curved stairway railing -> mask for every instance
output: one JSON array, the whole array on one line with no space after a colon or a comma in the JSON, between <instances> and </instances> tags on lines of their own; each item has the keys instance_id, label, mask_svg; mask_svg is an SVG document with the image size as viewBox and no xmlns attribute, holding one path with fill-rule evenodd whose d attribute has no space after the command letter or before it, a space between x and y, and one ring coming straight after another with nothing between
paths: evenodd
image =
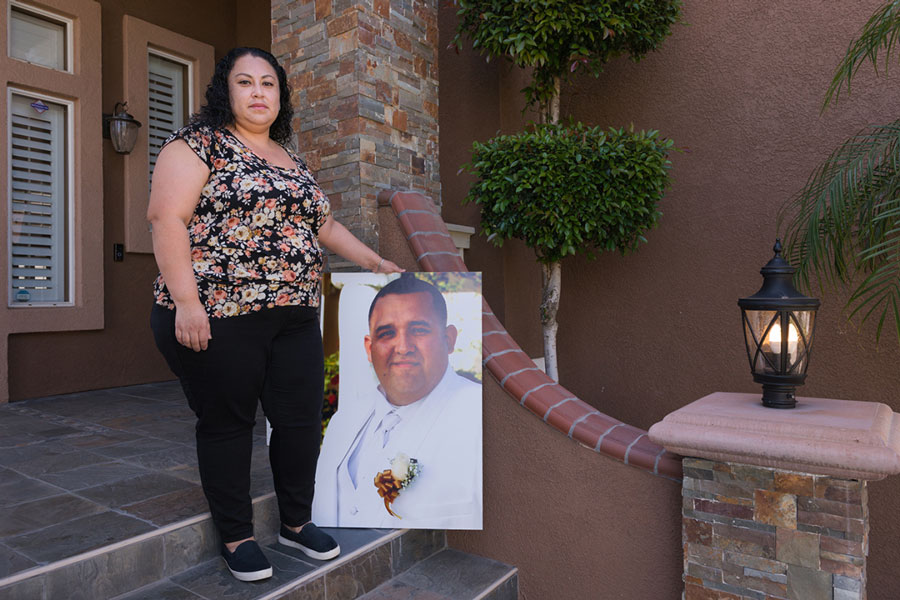
<instances>
[{"instance_id":1,"label":"curved stairway railing","mask_svg":"<svg viewBox=\"0 0 900 600\"><path fill-rule=\"evenodd\" d=\"M680 481L682 474L681 458L649 440L646 431L624 423L597 410L548 377L516 343L484 300L483 305L483 364L507 393L539 418L587 448L663 478ZM468 271L436 206L429 198L418 192L385 190L378 195L378 206L390 206L395 214L419 268L425 271Z\"/></svg>"}]
</instances>

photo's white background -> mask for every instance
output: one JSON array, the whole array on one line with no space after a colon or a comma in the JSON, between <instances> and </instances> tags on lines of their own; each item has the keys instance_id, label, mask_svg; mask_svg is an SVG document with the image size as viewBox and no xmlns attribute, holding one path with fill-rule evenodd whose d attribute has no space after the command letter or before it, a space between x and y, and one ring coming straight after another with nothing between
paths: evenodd
<instances>
[{"instance_id":1,"label":"photo's white background","mask_svg":"<svg viewBox=\"0 0 900 600\"><path fill-rule=\"evenodd\" d=\"M337 410L352 409L371 402L371 395L377 388L378 382L365 351L364 338L368 333L368 311L372 301L380 288L400 276L368 273L332 273L332 285L341 289L339 309L340 337L340 370L341 375ZM442 293L448 308L448 324L455 325L459 333L453 353L450 356L450 364L455 371L471 374L480 382L482 374L482 298L478 292L460 292Z\"/></svg>"}]
</instances>

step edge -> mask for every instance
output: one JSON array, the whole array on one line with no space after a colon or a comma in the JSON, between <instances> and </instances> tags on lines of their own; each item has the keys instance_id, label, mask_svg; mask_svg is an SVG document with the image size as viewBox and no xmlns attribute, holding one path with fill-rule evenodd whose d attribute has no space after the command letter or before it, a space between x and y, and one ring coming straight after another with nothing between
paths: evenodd
<instances>
[{"instance_id":1,"label":"step edge","mask_svg":"<svg viewBox=\"0 0 900 600\"><path fill-rule=\"evenodd\" d=\"M179 529L192 526L211 518L211 513L207 511L186 519L172 523L151 531L79 554L16 573L0 580L0 589L27 579L40 576L59 568L63 568L84 560L88 560L107 553L160 536L163 536ZM252 499L253 504L261 503L275 497L274 491Z\"/></svg>"},{"instance_id":2,"label":"step edge","mask_svg":"<svg viewBox=\"0 0 900 600\"><path fill-rule=\"evenodd\" d=\"M396 539L411 530L407 529L395 529L359 548L328 563L295 579L255 600L274 600L293 589L320 577L352 560Z\"/></svg>"},{"instance_id":3,"label":"step edge","mask_svg":"<svg viewBox=\"0 0 900 600\"><path fill-rule=\"evenodd\" d=\"M510 565L509 570L502 578L497 580L487 589L474 598L472 600L482 600L509 580L514 576L517 576L518 572L518 568Z\"/></svg>"},{"instance_id":4,"label":"step edge","mask_svg":"<svg viewBox=\"0 0 900 600\"><path fill-rule=\"evenodd\" d=\"M411 531L408 529L391 531L361 547L345 555L341 555L334 560L287 583L282 586L252 600L272 600L280 595L288 592L320 576L377 547L382 544L389 543L406 532ZM171 578L178 574L173 574L116 596L112 600L127 596L143 589L153 587L167 581L171 582ZM183 588L180 584L172 582L173 584ZM216 558L210 560L220 560Z\"/></svg>"}]
</instances>

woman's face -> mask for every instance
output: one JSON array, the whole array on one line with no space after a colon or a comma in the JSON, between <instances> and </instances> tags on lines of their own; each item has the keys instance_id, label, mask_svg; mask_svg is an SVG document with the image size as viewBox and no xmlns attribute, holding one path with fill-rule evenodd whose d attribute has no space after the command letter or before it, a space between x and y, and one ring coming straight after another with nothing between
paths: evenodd
<instances>
[{"instance_id":1,"label":"woman's face","mask_svg":"<svg viewBox=\"0 0 900 600\"><path fill-rule=\"evenodd\" d=\"M248 54L237 59L228 77L229 92L231 107L236 127L257 132L267 131L278 115L280 108L280 93L277 75L272 66L264 59Z\"/></svg>"}]
</instances>

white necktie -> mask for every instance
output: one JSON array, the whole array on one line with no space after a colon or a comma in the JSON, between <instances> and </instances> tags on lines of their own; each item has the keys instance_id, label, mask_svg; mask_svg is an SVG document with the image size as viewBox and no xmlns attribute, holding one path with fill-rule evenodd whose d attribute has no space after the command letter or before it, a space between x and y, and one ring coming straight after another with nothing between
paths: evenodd
<instances>
[{"instance_id":1,"label":"white necktie","mask_svg":"<svg viewBox=\"0 0 900 600\"><path fill-rule=\"evenodd\" d=\"M389 440L391 432L402 419L395 411L391 410L382 419L377 426L372 436L373 440L381 440L382 448L386 446ZM355 488L357 486L357 475L365 443L365 436L361 436L359 441L353 450L347 464L349 476Z\"/></svg>"},{"instance_id":2,"label":"white necktie","mask_svg":"<svg viewBox=\"0 0 900 600\"><path fill-rule=\"evenodd\" d=\"M400 416L393 410L385 415L381 422L378 430L382 432L382 449L386 446L389 440L391 431L397 426L401 420Z\"/></svg>"}]
</instances>

